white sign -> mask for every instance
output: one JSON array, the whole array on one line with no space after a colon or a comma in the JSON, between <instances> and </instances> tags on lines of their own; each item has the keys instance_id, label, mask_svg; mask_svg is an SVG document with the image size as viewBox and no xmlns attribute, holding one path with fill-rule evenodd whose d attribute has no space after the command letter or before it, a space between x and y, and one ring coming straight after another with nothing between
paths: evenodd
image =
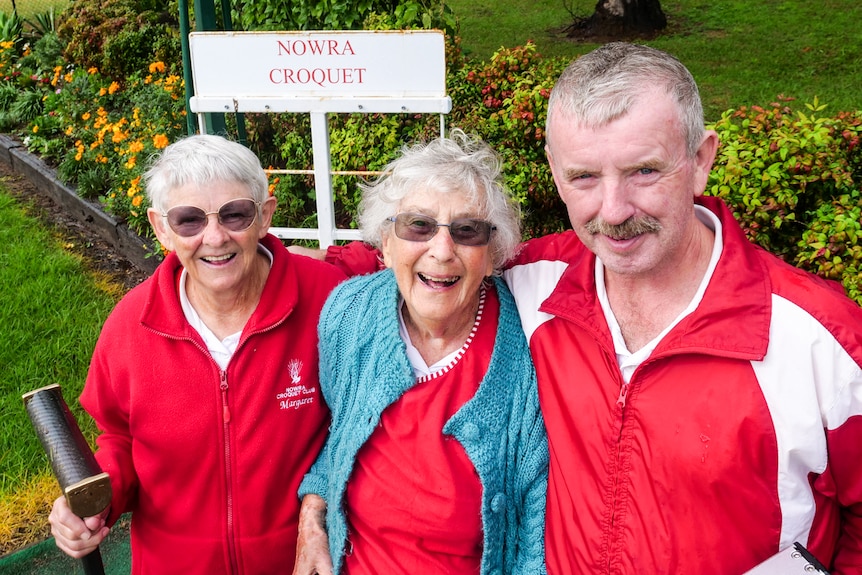
<instances>
[{"instance_id":1,"label":"white sign","mask_svg":"<svg viewBox=\"0 0 862 575\"><path fill-rule=\"evenodd\" d=\"M200 131L205 132L204 113L282 112L310 114L313 150L318 229L271 228L270 232L283 239L317 239L321 247L327 247L336 240L359 239L359 231L336 229L331 184L331 166L327 113L436 113L441 115L441 135L444 131L443 115L451 111L451 101L445 90L445 45L442 31L418 31L238 32L191 32L189 42L194 94L189 101L191 111L199 115Z\"/></svg>"},{"instance_id":2,"label":"white sign","mask_svg":"<svg viewBox=\"0 0 862 575\"><path fill-rule=\"evenodd\" d=\"M309 112L322 109L331 112L421 112L447 113L452 107L445 89L445 53L444 36L440 31L416 31L240 32L196 32L189 34L194 93L190 106L194 112ZM401 104L383 103L377 99L397 99Z\"/></svg>"}]
</instances>

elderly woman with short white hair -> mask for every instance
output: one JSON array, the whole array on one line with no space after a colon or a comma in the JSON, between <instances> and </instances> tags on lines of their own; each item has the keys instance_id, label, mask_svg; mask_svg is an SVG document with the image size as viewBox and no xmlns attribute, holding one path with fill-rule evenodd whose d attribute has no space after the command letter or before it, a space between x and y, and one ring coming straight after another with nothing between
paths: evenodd
<instances>
[{"instance_id":1,"label":"elderly woman with short white hair","mask_svg":"<svg viewBox=\"0 0 862 575\"><path fill-rule=\"evenodd\" d=\"M131 512L132 574L234 575L289 572L295 555L299 509L294 493L324 440L330 415L318 391L316 326L325 297L344 276L331 266L290 254L268 230L276 204L259 161L245 146L214 135L199 135L182 139L165 148L146 174L146 189L152 203L147 215L160 242L170 252L152 276L124 297L106 322L95 349L81 403L101 429L96 458L110 477L114 496L105 515L80 519L73 514L62 496L56 500L50 519L57 546L76 558L92 552L122 513ZM285 396L303 400L291 405Z\"/></svg>"},{"instance_id":2,"label":"elderly woman with short white hair","mask_svg":"<svg viewBox=\"0 0 862 575\"><path fill-rule=\"evenodd\" d=\"M333 415L327 444L299 490L304 499L296 573L396 574L401 573L544 573L544 517L548 451L531 359L512 296L496 273L515 252L520 241L519 212L501 180L499 156L485 144L455 129L449 137L405 148L402 155L385 168L385 175L364 187L359 219L364 239L380 249L386 270L352 279L335 289L324 308L319 328L322 390Z\"/></svg>"}]
</instances>

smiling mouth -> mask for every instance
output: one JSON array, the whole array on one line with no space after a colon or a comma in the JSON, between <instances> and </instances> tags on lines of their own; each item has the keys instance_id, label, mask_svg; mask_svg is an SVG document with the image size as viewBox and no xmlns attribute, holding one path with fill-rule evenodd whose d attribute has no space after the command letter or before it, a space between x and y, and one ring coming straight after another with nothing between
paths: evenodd
<instances>
[{"instance_id":1,"label":"smiling mouth","mask_svg":"<svg viewBox=\"0 0 862 575\"><path fill-rule=\"evenodd\" d=\"M200 258L209 263L220 263L225 262L234 258L236 254L227 254L219 256L207 256Z\"/></svg>"},{"instance_id":2,"label":"smiling mouth","mask_svg":"<svg viewBox=\"0 0 862 575\"><path fill-rule=\"evenodd\" d=\"M621 235L607 235L611 240L618 241L624 241L637 237L643 234L623 234Z\"/></svg>"},{"instance_id":3,"label":"smiling mouth","mask_svg":"<svg viewBox=\"0 0 862 575\"><path fill-rule=\"evenodd\" d=\"M452 286L460 280L460 276L446 277L435 277L423 274L420 271L417 275L422 282L430 287L437 288L443 288Z\"/></svg>"}]
</instances>

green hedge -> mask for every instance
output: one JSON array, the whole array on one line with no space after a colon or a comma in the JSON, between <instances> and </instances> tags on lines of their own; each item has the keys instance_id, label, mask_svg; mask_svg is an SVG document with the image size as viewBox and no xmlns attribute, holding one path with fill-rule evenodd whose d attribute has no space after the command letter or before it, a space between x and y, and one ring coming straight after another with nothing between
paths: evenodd
<instances>
[{"instance_id":1,"label":"green hedge","mask_svg":"<svg viewBox=\"0 0 862 575\"><path fill-rule=\"evenodd\" d=\"M862 245L859 241L862 204L862 151L859 144L862 122L861 112L826 115L825 106L815 101L801 106L782 100L766 108L755 106L727 111L712 127L720 136L721 146L706 189L709 194L721 197L729 204L751 240L795 265L829 279L840 281L853 299L862 304Z\"/></svg>"},{"instance_id":2,"label":"green hedge","mask_svg":"<svg viewBox=\"0 0 862 575\"><path fill-rule=\"evenodd\" d=\"M859 144L862 116L858 110L829 114L824 103L781 101L762 107L748 106L728 111L710 127L718 132L722 143L706 192L726 199L751 240L794 265L842 283L852 298L861 303L860 190L862 159ZM60 167L60 175L84 193L98 197L110 212L143 234L150 234L144 213L139 176L150 154L181 135L185 121L180 94L183 85L173 69L158 59L164 43L155 43L147 69L138 69L147 59L134 49L126 65L136 68L121 80L78 62L57 65L57 39L47 35L28 53L13 39L0 37L0 126L17 127L29 148ZM450 13L435 1L401 0L393 13L374 13L374 7L388 3L360 2L339 5L343 19L361 6L365 28L383 28L439 26L447 30L447 89L454 105L445 123L479 135L502 153L507 182L523 209L526 238L566 229L567 215L555 190L544 152L544 128L549 92L568 60L541 57L534 44L498 50L489 61L465 61ZM398 154L402 144L439 134L439 119L432 115L356 115L331 115L330 138L334 171L377 170ZM308 169L313 166L308 115L270 115L246 115L247 141L266 167ZM310 176L273 176L270 189L280 200L275 225L293 227L314 225L314 184ZM356 176L333 177L337 223L351 227L358 199ZM64 29L80 30L69 23L95 17L92 7L98 0L75 0ZM67 56L93 32L82 30L67 41ZM247 14L263 26L274 25L262 14ZM110 0L118 12L134 0ZM162 4L154 1L149 14L158 14ZM146 22L167 25L153 15Z\"/></svg>"}]
</instances>

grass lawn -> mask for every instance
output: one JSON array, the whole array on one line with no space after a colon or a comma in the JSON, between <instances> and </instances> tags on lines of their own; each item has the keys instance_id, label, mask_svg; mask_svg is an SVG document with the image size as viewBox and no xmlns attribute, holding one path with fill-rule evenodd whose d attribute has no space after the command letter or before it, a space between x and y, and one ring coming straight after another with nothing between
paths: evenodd
<instances>
[{"instance_id":1,"label":"grass lawn","mask_svg":"<svg viewBox=\"0 0 862 575\"><path fill-rule=\"evenodd\" d=\"M53 383L61 384L65 398L87 436L94 437L95 426L79 407L77 401L85 379L90 357L102 324L119 297L119 293L87 271L79 258L66 251L61 240L32 217L8 194L0 180L0 292L4 295L0 309L0 363L3 367L3 377L0 381L0 529L0 555L39 533L46 534L46 522L50 504L61 492L50 471L49 465L26 414L21 397L23 393Z\"/></svg>"},{"instance_id":2,"label":"grass lawn","mask_svg":"<svg viewBox=\"0 0 862 575\"><path fill-rule=\"evenodd\" d=\"M22 18L28 18L34 14L48 12L52 7L55 13L58 13L69 4L69 0L13 0L0 0L0 11L4 12L8 14L12 13L14 7Z\"/></svg>"},{"instance_id":3,"label":"grass lawn","mask_svg":"<svg viewBox=\"0 0 862 575\"><path fill-rule=\"evenodd\" d=\"M810 103L816 97L828 106L826 113L859 109L862 103L858 88L862 85L862 4L859 0L823 0L819 2L800 0L777 0L766 2L750 0L677 0L660 2L670 24L664 34L645 43L676 55L691 71L700 86L708 120L716 120L722 111L745 105L768 105L780 94ZM561 0L446 0L460 19L463 48L469 57L487 60L500 46L511 47L533 41L544 56L572 58L595 48L598 44L573 41L555 32L572 21ZM583 17L592 12L595 1L571 0Z\"/></svg>"}]
</instances>

